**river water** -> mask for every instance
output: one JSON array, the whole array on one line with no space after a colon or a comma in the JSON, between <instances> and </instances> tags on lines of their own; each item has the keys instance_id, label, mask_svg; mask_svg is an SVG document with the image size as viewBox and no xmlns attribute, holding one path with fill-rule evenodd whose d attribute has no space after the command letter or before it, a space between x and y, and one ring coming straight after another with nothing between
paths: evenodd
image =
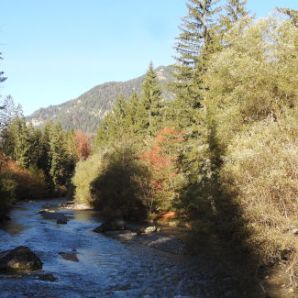
<instances>
[{"instance_id":1,"label":"river water","mask_svg":"<svg viewBox=\"0 0 298 298\"><path fill-rule=\"evenodd\" d=\"M171 255L146 246L126 243L92 232L92 229L99 225L96 215L91 211L82 211L64 210L59 207L61 200L53 200L49 201L25 202L16 206L11 215L11 221L0 232L0 251L9 249L22 245L28 246L32 250L40 257L43 263L43 274L52 274L58 279L54 282L39 280L37 274L33 274L25 276L12 276L0 275L0 297L16 298L23 297L61 297L65 298L88 297L195 297L217 297L210 292L210 278L198 269L199 264L195 258ZM43 218L39 210L50 207L71 217L70 221L64 225L59 225L53 220ZM76 253L80 261L76 262L62 258L59 252Z\"/></svg>"}]
</instances>

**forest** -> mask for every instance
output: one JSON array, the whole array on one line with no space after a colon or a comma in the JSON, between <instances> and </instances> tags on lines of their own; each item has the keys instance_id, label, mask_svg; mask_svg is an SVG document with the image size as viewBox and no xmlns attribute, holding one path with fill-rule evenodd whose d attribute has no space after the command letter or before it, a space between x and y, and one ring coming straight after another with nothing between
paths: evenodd
<instances>
[{"instance_id":1,"label":"forest","mask_svg":"<svg viewBox=\"0 0 298 298\"><path fill-rule=\"evenodd\" d=\"M59 123L50 122L40 129L27 123L20 110L10 98L2 98L1 117L0 211L3 221L16 200L67 197L79 206L89 206L99 211L102 217L108 219L120 218L129 222L153 221L165 214L174 214L174 224L187 232L189 249L194 254L204 251L239 256L238 260L246 260L238 267L252 275L261 277L264 271L274 268L282 262L286 264L287 274L292 283L297 285L298 263L298 107L298 11L285 8L277 8L275 14L263 19L256 19L247 9L245 0L226 0L221 6L215 0L188 0L188 12L180 25L180 33L175 42L176 58L173 73L175 80L166 87L174 95L174 99L164 99L154 66L150 63L139 94L133 91L129 97L119 96L112 110L99 124L99 129L94 137L80 130L64 131ZM5 73L1 72L1 82L5 80Z\"/></svg>"}]
</instances>

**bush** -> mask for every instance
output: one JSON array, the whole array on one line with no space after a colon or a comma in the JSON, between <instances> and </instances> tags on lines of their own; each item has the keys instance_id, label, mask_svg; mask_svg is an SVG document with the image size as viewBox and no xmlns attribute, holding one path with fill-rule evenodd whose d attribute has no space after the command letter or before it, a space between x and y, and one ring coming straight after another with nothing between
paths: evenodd
<instances>
[{"instance_id":1,"label":"bush","mask_svg":"<svg viewBox=\"0 0 298 298\"><path fill-rule=\"evenodd\" d=\"M151 175L147 166L141 162L132 148L125 146L114 148L114 151L107 153L103 155L101 167L99 174L91 184L90 188L94 207L101 211L102 215L108 218L119 217L130 220L145 220L153 205L151 194Z\"/></svg>"},{"instance_id":2,"label":"bush","mask_svg":"<svg viewBox=\"0 0 298 298\"><path fill-rule=\"evenodd\" d=\"M183 142L183 134L177 130L167 127L165 127L159 131L151 142L146 151L141 154L140 157L148 166L152 175L151 187L152 191L153 201L152 211L159 212L168 211L172 209L177 197L177 191L180 187L182 177L177 172L176 164L178 156L178 146Z\"/></svg>"},{"instance_id":3,"label":"bush","mask_svg":"<svg viewBox=\"0 0 298 298\"><path fill-rule=\"evenodd\" d=\"M12 179L4 177L0 177L0 221L1 221L8 211L14 201L15 201L16 197L16 186L17 188L16 182Z\"/></svg>"},{"instance_id":4,"label":"bush","mask_svg":"<svg viewBox=\"0 0 298 298\"><path fill-rule=\"evenodd\" d=\"M294 227L298 227L298 203L297 199L298 189L298 126L297 122L298 112L289 110L285 116L278 122L265 120L254 124L250 130L234 137L226 152L225 163L221 172L221 179L228 190L237 194L236 199L244 220L247 224L248 234L246 241L249 247L253 247L264 263L280 258L284 250L296 251L298 246L297 238L289 232Z\"/></svg>"},{"instance_id":5,"label":"bush","mask_svg":"<svg viewBox=\"0 0 298 298\"><path fill-rule=\"evenodd\" d=\"M90 190L90 185L93 180L99 175L101 164L101 154L97 154L90 156L87 160L83 161L79 161L76 166L74 176L72 180L75 189L74 191L75 195L74 196L76 204L82 204L91 206L92 200Z\"/></svg>"}]
</instances>

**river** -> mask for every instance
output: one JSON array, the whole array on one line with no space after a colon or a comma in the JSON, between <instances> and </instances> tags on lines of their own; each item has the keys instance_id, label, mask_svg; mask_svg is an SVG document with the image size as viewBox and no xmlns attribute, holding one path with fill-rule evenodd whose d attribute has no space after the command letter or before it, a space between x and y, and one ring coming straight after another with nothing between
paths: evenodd
<instances>
[{"instance_id":1,"label":"river","mask_svg":"<svg viewBox=\"0 0 298 298\"><path fill-rule=\"evenodd\" d=\"M0 275L0 297L14 298L31 297L61 297L65 298L88 297L206 297L215 297L210 288L210 279L207 274L198 269L199 265L196 258L172 255L155 249L140 245L125 243L91 231L101 223L95 213L91 211L79 211L63 209L60 205L61 199L44 201L24 202L17 205L11 213L11 219L0 232L0 251L6 250L22 245L28 246L32 250L40 257L43 263L43 274L53 274L57 280L52 282L39 279L36 274L32 274L24 276L14 276ZM38 211L46 207L51 208L68 215L71 219L66 225L58 225L55 220L45 219ZM61 257L60 252L76 253L79 261L75 262Z\"/></svg>"}]
</instances>

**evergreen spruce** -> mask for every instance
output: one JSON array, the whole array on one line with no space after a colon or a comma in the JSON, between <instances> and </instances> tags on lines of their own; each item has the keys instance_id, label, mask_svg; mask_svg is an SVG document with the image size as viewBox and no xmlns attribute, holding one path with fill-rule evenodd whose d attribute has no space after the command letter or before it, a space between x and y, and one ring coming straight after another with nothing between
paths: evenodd
<instances>
[{"instance_id":1,"label":"evergreen spruce","mask_svg":"<svg viewBox=\"0 0 298 298\"><path fill-rule=\"evenodd\" d=\"M247 0L229 0L227 4L224 8L225 13L222 17L221 22L224 29L226 31L230 30L235 23L244 17L248 16L249 13L246 9Z\"/></svg>"},{"instance_id":2,"label":"evergreen spruce","mask_svg":"<svg viewBox=\"0 0 298 298\"><path fill-rule=\"evenodd\" d=\"M156 72L154 70L152 63L151 63L144 79L142 87L141 97L139 109L138 114L140 121L140 127L144 134L154 135L158 130L161 126L163 118L163 109L164 105L162 96L162 92L160 87Z\"/></svg>"}]
</instances>

